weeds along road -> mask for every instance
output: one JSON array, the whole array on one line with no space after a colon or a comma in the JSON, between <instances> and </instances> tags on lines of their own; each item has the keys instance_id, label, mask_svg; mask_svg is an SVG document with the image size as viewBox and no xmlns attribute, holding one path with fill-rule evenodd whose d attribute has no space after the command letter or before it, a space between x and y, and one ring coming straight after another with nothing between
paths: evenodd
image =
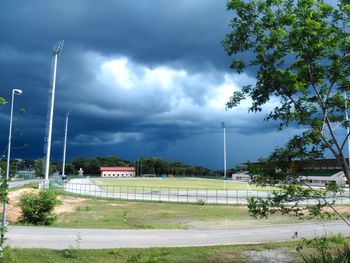
<instances>
[{"instance_id":1,"label":"weeds along road","mask_svg":"<svg viewBox=\"0 0 350 263\"><path fill-rule=\"evenodd\" d=\"M259 243L294 240L319 236L339 234L346 236L350 236L350 228L343 222L329 222L325 223L307 223L279 225L259 226L213 230L110 230L88 229L77 229L41 227L9 226L6 235L6 244L13 248L37 248L60 249L74 248L89 249L116 248L134 248L167 247L202 246L217 245L231 245L236 244Z\"/></svg>"}]
</instances>

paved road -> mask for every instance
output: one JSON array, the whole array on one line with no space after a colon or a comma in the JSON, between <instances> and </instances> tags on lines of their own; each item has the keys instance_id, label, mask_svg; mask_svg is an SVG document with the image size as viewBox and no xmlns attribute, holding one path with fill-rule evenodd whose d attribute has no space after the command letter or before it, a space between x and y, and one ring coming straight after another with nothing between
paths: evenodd
<instances>
[{"instance_id":1,"label":"paved road","mask_svg":"<svg viewBox=\"0 0 350 263\"><path fill-rule=\"evenodd\" d=\"M257 197L266 198L271 192L251 190L213 190L177 188L141 187L123 187L113 186L101 188L100 186L96 185L89 180L90 179L73 179L64 185L64 190L75 194L86 195L109 198L113 198L131 200L145 200L170 202L196 203L200 200L204 200L207 204L247 204L247 197ZM333 199L338 204L350 204L349 192L348 191L341 196L327 198L328 202L332 203ZM301 201L300 204L314 204L318 202L316 199L310 199L305 201Z\"/></svg>"},{"instance_id":2,"label":"paved road","mask_svg":"<svg viewBox=\"0 0 350 263\"><path fill-rule=\"evenodd\" d=\"M214 230L108 230L86 229L69 229L61 228L9 226L6 236L6 242L8 246L19 248L36 248L63 249L71 247L87 249L116 248L168 247L221 245L259 243L278 241L283 241L327 235L336 234L350 235L350 228L346 226L343 222L333 222L324 224L308 223L289 225L259 226ZM299 235L295 238L295 232Z\"/></svg>"},{"instance_id":3,"label":"paved road","mask_svg":"<svg viewBox=\"0 0 350 263\"><path fill-rule=\"evenodd\" d=\"M29 180L23 180L15 181L11 181L7 184L9 184L9 188L17 187L30 183L34 182L38 183L42 181L44 179L31 179Z\"/></svg>"}]
</instances>

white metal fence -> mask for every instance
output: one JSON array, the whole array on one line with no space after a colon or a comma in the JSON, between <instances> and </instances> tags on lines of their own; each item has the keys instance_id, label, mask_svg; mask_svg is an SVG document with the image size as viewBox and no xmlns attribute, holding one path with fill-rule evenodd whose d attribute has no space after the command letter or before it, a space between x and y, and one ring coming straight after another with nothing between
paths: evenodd
<instances>
[{"instance_id":1,"label":"white metal fence","mask_svg":"<svg viewBox=\"0 0 350 263\"><path fill-rule=\"evenodd\" d=\"M108 198L130 200L139 200L165 202L216 204L230 205L247 204L247 199L251 197L257 197L266 198L272 194L272 191L239 189L235 190L218 190L194 188L157 187L137 186L117 186L111 185L99 186L92 183L67 183L59 187L63 191L83 196L90 196L102 198ZM350 204L349 190L345 192L337 195L327 196L327 201L331 202L335 201L336 204ZM314 198L301 201L302 204L312 204L318 201Z\"/></svg>"}]
</instances>

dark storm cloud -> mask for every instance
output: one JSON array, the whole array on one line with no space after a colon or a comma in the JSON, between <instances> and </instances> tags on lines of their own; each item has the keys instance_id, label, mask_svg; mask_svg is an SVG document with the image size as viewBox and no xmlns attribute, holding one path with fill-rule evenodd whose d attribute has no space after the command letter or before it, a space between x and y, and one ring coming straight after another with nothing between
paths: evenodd
<instances>
[{"instance_id":1,"label":"dark storm cloud","mask_svg":"<svg viewBox=\"0 0 350 263\"><path fill-rule=\"evenodd\" d=\"M35 50L43 51L60 37L65 39L69 45L85 50L95 50L108 55L115 54L121 54L141 62L160 64L168 63L181 64L187 61L197 63L191 63L195 69L199 65L215 63L217 67L228 68L221 62L227 59L221 46L220 42L224 37L229 19L228 15L225 11L225 1L201 1L199 5L197 1L94 1L61 1L57 2L47 1L12 1L4 4L0 21L3 26L3 34L7 36L1 44L6 47L11 47L15 46L24 52L31 52Z\"/></svg>"},{"instance_id":2,"label":"dark storm cloud","mask_svg":"<svg viewBox=\"0 0 350 263\"><path fill-rule=\"evenodd\" d=\"M2 2L0 12L0 33L2 37L0 45L0 95L9 100L12 88L23 88L23 95L16 98L16 115L21 121L21 135L17 134L14 140L19 146L29 142L29 147L15 152L14 156L26 158L42 157L50 80L51 46L59 40L64 39L65 45L59 59L54 118L53 145L53 157L60 159L63 138L65 113L71 109L69 136L69 156L115 154L129 158L136 158L141 155L153 155L175 145L177 141L194 136L210 140L210 136L220 131L220 121L229 120L235 132L244 134L267 133L276 128L276 124L261 122L263 115L247 115L248 102L233 111L225 112L225 102L235 89L255 80L247 75L233 75L228 68L230 59L226 55L220 43L228 29L230 15L226 11L226 0L196 1L114 1L110 0L98 1L87 0L75 1L15 1ZM8 129L9 104L0 107L0 145L5 146ZM26 108L24 116L17 116L20 108Z\"/></svg>"}]
</instances>

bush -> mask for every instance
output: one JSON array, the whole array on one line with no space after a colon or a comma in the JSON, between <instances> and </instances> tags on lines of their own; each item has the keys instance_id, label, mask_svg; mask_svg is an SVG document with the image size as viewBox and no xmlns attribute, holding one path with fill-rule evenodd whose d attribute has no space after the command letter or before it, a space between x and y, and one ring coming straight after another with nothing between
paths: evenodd
<instances>
[{"instance_id":1,"label":"bush","mask_svg":"<svg viewBox=\"0 0 350 263\"><path fill-rule=\"evenodd\" d=\"M21 195L19 202L19 206L22 213L20 222L33 224L36 225L48 225L52 224L55 220L56 216L52 214L53 209L61 203L57 198L57 193L51 190L42 190L37 194L33 194L29 193Z\"/></svg>"},{"instance_id":2,"label":"bush","mask_svg":"<svg viewBox=\"0 0 350 263\"><path fill-rule=\"evenodd\" d=\"M198 205L205 205L206 203L206 201L202 199L198 199L197 202Z\"/></svg>"},{"instance_id":3,"label":"bush","mask_svg":"<svg viewBox=\"0 0 350 263\"><path fill-rule=\"evenodd\" d=\"M312 254L301 254L302 259L306 263L346 263L350 262L350 246L347 239L339 235L334 236L326 237L317 237L313 239L309 240L304 240L303 243L308 247L316 249ZM301 246L296 249L300 252L304 248Z\"/></svg>"}]
</instances>

